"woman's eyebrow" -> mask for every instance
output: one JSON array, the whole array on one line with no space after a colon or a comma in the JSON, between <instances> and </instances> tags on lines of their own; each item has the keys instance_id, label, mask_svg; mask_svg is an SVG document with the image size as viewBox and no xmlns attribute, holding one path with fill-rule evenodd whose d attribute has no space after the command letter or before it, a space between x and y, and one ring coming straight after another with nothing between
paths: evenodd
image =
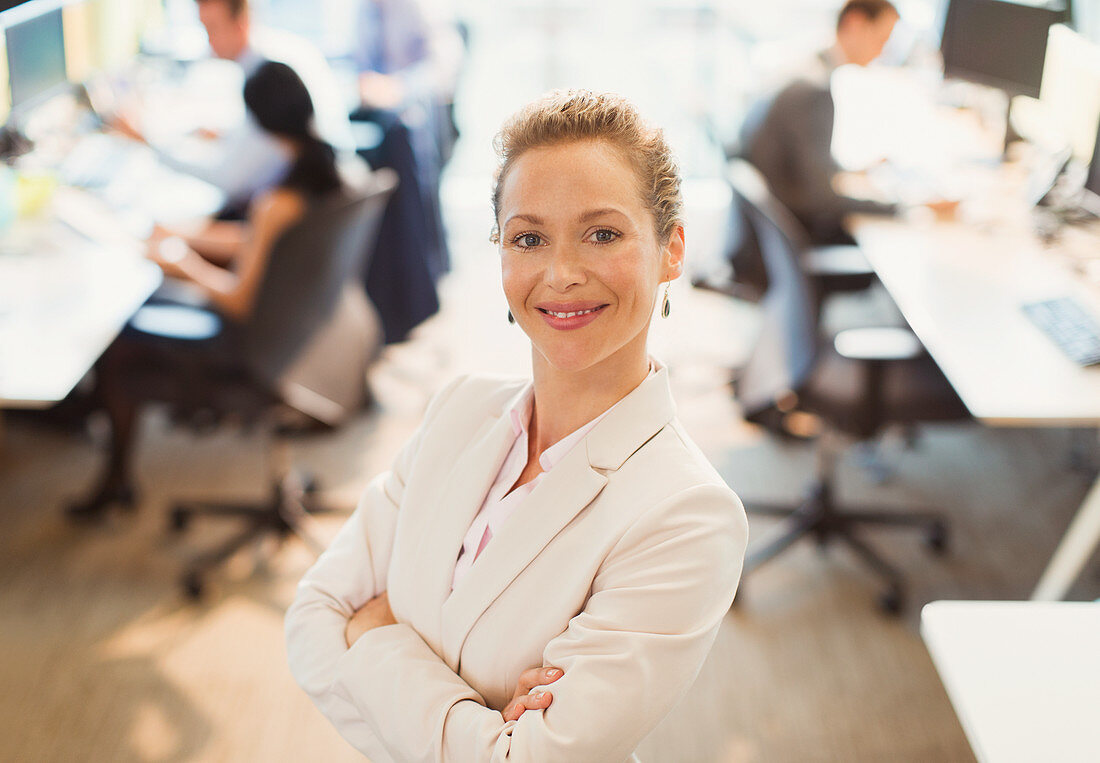
<instances>
[{"instance_id":1,"label":"woman's eyebrow","mask_svg":"<svg viewBox=\"0 0 1100 763\"><path fill-rule=\"evenodd\" d=\"M627 216L620 210L613 207L607 207L588 211L579 216L578 221L582 223L587 222L593 219L610 215L614 215Z\"/></svg>"},{"instance_id":2,"label":"woman's eyebrow","mask_svg":"<svg viewBox=\"0 0 1100 763\"><path fill-rule=\"evenodd\" d=\"M588 222L594 219L611 215L627 216L620 209L612 207L606 207L587 211L583 213L577 218L578 222L583 223ZM518 213L508 218L504 224L505 227L516 220L522 220L535 225L544 225L545 223L543 219L533 214L525 213Z\"/></svg>"},{"instance_id":3,"label":"woman's eyebrow","mask_svg":"<svg viewBox=\"0 0 1100 763\"><path fill-rule=\"evenodd\" d=\"M505 222L505 227L514 220L523 220L535 225L543 225L544 221L540 218L534 215L522 213L520 214L516 214L508 218Z\"/></svg>"}]
</instances>

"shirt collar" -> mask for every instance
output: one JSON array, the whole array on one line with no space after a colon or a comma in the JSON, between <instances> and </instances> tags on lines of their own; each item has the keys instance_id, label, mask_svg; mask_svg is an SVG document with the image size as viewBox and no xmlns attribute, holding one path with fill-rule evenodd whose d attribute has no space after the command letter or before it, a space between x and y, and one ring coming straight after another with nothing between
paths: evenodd
<instances>
[{"instance_id":1,"label":"shirt collar","mask_svg":"<svg viewBox=\"0 0 1100 763\"><path fill-rule=\"evenodd\" d=\"M246 79L256 72L265 61L266 59L261 55L249 44L237 58L236 62L242 69Z\"/></svg>"},{"instance_id":2,"label":"shirt collar","mask_svg":"<svg viewBox=\"0 0 1100 763\"><path fill-rule=\"evenodd\" d=\"M845 65L847 62L839 46L835 44L819 52L818 58L824 68L826 74L831 76L834 71L841 66Z\"/></svg>"},{"instance_id":3,"label":"shirt collar","mask_svg":"<svg viewBox=\"0 0 1100 763\"><path fill-rule=\"evenodd\" d=\"M564 457L577 443L622 401L618 401L605 411L550 446L539 457L539 463L543 472L548 471L561 461ZM534 402L534 386L529 386L527 390L509 410L509 416L515 436L526 439ZM656 372L656 365L651 359L646 379L650 379Z\"/></svg>"}]
</instances>

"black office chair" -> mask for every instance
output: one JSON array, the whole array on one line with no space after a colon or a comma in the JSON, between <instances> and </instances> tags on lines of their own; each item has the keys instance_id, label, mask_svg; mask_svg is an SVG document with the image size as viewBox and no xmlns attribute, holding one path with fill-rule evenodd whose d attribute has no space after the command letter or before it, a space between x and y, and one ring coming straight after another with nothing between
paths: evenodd
<instances>
[{"instance_id":1,"label":"black office chair","mask_svg":"<svg viewBox=\"0 0 1100 763\"><path fill-rule=\"evenodd\" d=\"M888 584L879 601L887 612L898 613L904 601L903 575L859 536L859 527L910 527L924 530L929 548L940 553L946 548L947 527L939 513L868 508L850 511L839 506L834 495L834 468L843 440L872 438L889 424L969 419L967 410L914 335L902 328L865 328L842 331L830 342L819 337L815 293L798 261L797 231L791 215L771 194L762 176L746 162L735 162L730 171L736 202L741 206L759 243L768 278L768 288L762 300L763 325L754 350L737 382L737 395L747 421L767 421L798 411L817 414L825 429L818 439L818 467L804 501L794 507L749 502L749 512L789 517L785 531L762 547L751 548L744 567L747 575L801 538L812 535L822 546L835 539L845 543Z\"/></svg>"},{"instance_id":2,"label":"black office chair","mask_svg":"<svg viewBox=\"0 0 1100 763\"><path fill-rule=\"evenodd\" d=\"M789 215L789 232L799 252L798 260L811 285L818 317L829 298L835 294L864 291L877 281L875 273L858 246L849 244L812 245L809 235L794 216ZM700 274L693 278L693 286L753 302L759 302L768 287L766 270L755 233L742 205L734 201L730 206L726 229L724 269L719 272ZM710 117L703 119L708 138L722 151L727 163L727 182L733 187L736 167L747 162L742 155L743 148L740 137L729 139L724 138ZM765 108L766 100L758 103L754 108Z\"/></svg>"},{"instance_id":3,"label":"black office chair","mask_svg":"<svg viewBox=\"0 0 1100 763\"><path fill-rule=\"evenodd\" d=\"M788 234L798 253L797 260L811 287L815 311L819 317L828 299L836 294L862 291L868 288L877 280L873 270L858 246L842 244L814 246L799 222L791 215L788 222ZM759 302L768 288L768 277L757 235L741 204L737 203L735 188L727 222L725 262L730 266L727 272L702 276L692 281L695 286L753 302ZM732 157L727 166L727 173L736 173L735 168L746 161ZM735 182L731 175L727 179L733 189Z\"/></svg>"},{"instance_id":4,"label":"black office chair","mask_svg":"<svg viewBox=\"0 0 1100 763\"><path fill-rule=\"evenodd\" d=\"M206 427L229 419L264 429L270 440L271 487L265 501L250 504L190 503L176 505L171 512L171 529L181 531L197 516L233 517L246 519L241 530L216 547L194 558L182 578L186 594L197 599L203 592L206 574L252 540L271 533L280 541L294 533L319 554L324 548L307 530L307 515L333 511L317 500L315 480L291 468L290 441L299 434L338 426L367 401L366 370L383 345L380 325L363 292L360 277L387 202L396 187L396 174L389 170L373 173L367 190L328 198L311 209L307 218L286 232L274 246L252 313L238 334L251 375L202 380L189 409L180 414Z\"/></svg>"}]
</instances>

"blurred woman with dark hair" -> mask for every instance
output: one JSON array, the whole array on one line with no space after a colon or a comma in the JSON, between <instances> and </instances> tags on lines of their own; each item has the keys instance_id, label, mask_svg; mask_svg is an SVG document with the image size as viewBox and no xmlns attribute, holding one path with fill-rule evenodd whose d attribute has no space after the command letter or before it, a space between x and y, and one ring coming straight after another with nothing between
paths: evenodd
<instances>
[{"instance_id":1,"label":"blurred woman with dark hair","mask_svg":"<svg viewBox=\"0 0 1100 763\"><path fill-rule=\"evenodd\" d=\"M291 68L279 62L266 62L244 84L245 107L260 126L283 146L291 160L287 172L273 188L258 195L251 203L245 222L211 221L196 235L182 236L157 226L148 243L148 256L160 266L166 276L189 283L203 294L208 310L189 310L187 322L169 328L151 325L140 312L97 364L97 394L110 419L112 436L109 462L92 497L67 509L72 518L96 518L112 505L133 506L135 500L130 480L130 460L140 400L165 396L175 400L189 382L207 375L247 373L226 323L242 323L249 318L275 243L291 227L303 219L315 202L343 188L332 147L317 136L314 127L314 107L303 82ZM167 392L136 388L152 374L158 382L181 387Z\"/></svg>"},{"instance_id":2,"label":"blurred woman with dark hair","mask_svg":"<svg viewBox=\"0 0 1100 763\"><path fill-rule=\"evenodd\" d=\"M244 222L212 221L196 236L179 237L159 228L151 239L150 255L162 268L166 275L192 282L200 287L216 309L226 317L239 320L247 316L273 243L288 227L300 220L313 199L342 188L333 149L315 134L313 103L302 81L290 67L278 62L269 62L262 65L245 83L244 96L246 108L262 129L279 141L292 159L287 172L276 186L254 198Z\"/></svg>"}]
</instances>

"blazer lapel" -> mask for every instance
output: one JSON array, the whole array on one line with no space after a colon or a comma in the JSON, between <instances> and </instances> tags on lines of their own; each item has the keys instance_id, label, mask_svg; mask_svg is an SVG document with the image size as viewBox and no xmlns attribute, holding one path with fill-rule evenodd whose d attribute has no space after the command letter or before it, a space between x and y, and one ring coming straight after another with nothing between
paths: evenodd
<instances>
[{"instance_id":1,"label":"blazer lapel","mask_svg":"<svg viewBox=\"0 0 1100 763\"><path fill-rule=\"evenodd\" d=\"M521 572L574 517L595 498L606 483L607 477L589 467L586 451L582 443L575 447L549 472L545 473L529 496L518 506L485 549L443 606L441 628L441 640L445 660L450 664L456 664L464 639L478 618Z\"/></svg>"},{"instance_id":2,"label":"blazer lapel","mask_svg":"<svg viewBox=\"0 0 1100 763\"><path fill-rule=\"evenodd\" d=\"M421 574L423 612L435 613L433 633L439 634L439 613L450 592L455 565L465 535L477 514L488 491L496 477L498 467L513 444L515 436L507 413L515 398L504 407L504 414L487 420L473 437L434 493L438 506L430 509L423 536L416 554L416 565Z\"/></svg>"},{"instance_id":3,"label":"blazer lapel","mask_svg":"<svg viewBox=\"0 0 1100 763\"><path fill-rule=\"evenodd\" d=\"M628 395L575 447L552 469L544 474L533 491L513 512L442 607L441 633L442 657L455 669L465 639L480 616L493 602L575 516L595 499L608 481L605 472L618 469L631 455L671 420L675 413L668 384L667 371L658 365L659 370ZM449 568L451 573L464 534L476 513L476 507L461 527ZM495 477L488 475L487 490Z\"/></svg>"}]
</instances>

